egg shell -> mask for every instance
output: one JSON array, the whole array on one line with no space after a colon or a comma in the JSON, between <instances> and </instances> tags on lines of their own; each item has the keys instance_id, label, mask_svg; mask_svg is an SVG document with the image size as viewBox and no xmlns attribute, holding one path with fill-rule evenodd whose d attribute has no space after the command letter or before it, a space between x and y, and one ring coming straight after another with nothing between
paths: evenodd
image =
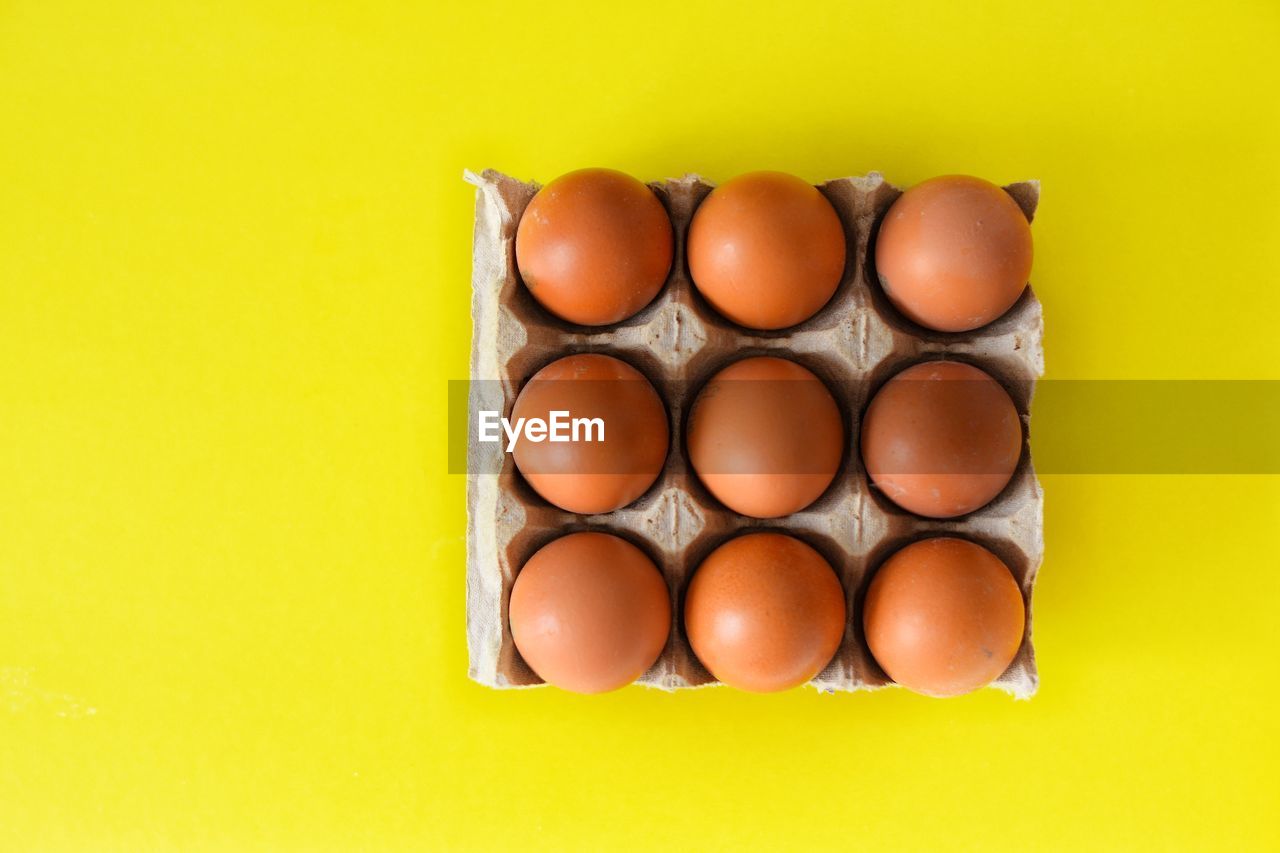
<instances>
[{"instance_id":1,"label":"egg shell","mask_svg":"<svg viewBox=\"0 0 1280 853\"><path fill-rule=\"evenodd\" d=\"M865 596L862 618L867 642L876 661L896 683L922 694L943 697L965 694L993 682L1010 666L1024 638L1024 601L1009 568L993 553L972 541L951 537L937 537L916 542L894 553L874 575Z\"/></svg>"},{"instance_id":2,"label":"egg shell","mask_svg":"<svg viewBox=\"0 0 1280 853\"><path fill-rule=\"evenodd\" d=\"M779 172L741 174L715 189L700 205L689 228L688 257L692 279L702 296L723 316L747 328L774 330L793 326L813 316L833 297L846 265L846 243L841 220L829 201L817 189L797 177Z\"/></svg>"},{"instance_id":3,"label":"egg shell","mask_svg":"<svg viewBox=\"0 0 1280 853\"><path fill-rule=\"evenodd\" d=\"M510 622L513 641L527 664L548 683L578 693L601 693L633 683L654 663L667 641L671 619L669 592L655 563L636 546L616 536L597 532L578 532L556 539L537 551L523 566L513 585L510 601Z\"/></svg>"},{"instance_id":4,"label":"egg shell","mask_svg":"<svg viewBox=\"0 0 1280 853\"><path fill-rule=\"evenodd\" d=\"M875 268L884 293L903 315L924 327L943 332L961 332L983 327L1006 313L1025 291L1032 265L1033 243L1029 222L1021 207L1005 190L985 180L967 176L941 176L911 187L896 200L884 218L875 242Z\"/></svg>"},{"instance_id":5,"label":"egg shell","mask_svg":"<svg viewBox=\"0 0 1280 853\"><path fill-rule=\"evenodd\" d=\"M674 252L672 226L663 204L645 184L622 172L597 168L574 171L558 178L539 190L523 213L517 231L515 247L520 276L531 294L547 311L568 322L593 326L617 323L631 317L651 302L661 289L671 267Z\"/></svg>"},{"instance_id":6,"label":"egg shell","mask_svg":"<svg viewBox=\"0 0 1280 853\"><path fill-rule=\"evenodd\" d=\"M703 561L694 574L685 599L684 618L687 635L697 657L717 679L736 688L753 692L772 692L791 688L811 680L831 661L845 633L846 606L843 588L829 563L812 547L793 537L770 531L743 535L720 546Z\"/></svg>"},{"instance_id":7,"label":"egg shell","mask_svg":"<svg viewBox=\"0 0 1280 853\"><path fill-rule=\"evenodd\" d=\"M828 488L840 467L845 433L839 408L829 389L811 371L792 361L765 355L738 361L718 372L700 392L690 413L687 433L689 458L702 483L729 509L751 517L770 518L789 515L811 504Z\"/></svg>"},{"instance_id":8,"label":"egg shell","mask_svg":"<svg viewBox=\"0 0 1280 853\"><path fill-rule=\"evenodd\" d=\"M597 441L598 433L579 432L579 440L561 442L521 440L514 447L514 460L524 478L539 495L560 508L577 513L607 513L633 502L653 484L661 471L668 452L669 432L667 412L658 393L638 370L610 355L584 353L561 358L538 371L521 391L513 408L511 420L538 418L549 423L553 411L567 412L569 418L599 419L605 439Z\"/></svg>"},{"instance_id":9,"label":"egg shell","mask_svg":"<svg viewBox=\"0 0 1280 853\"><path fill-rule=\"evenodd\" d=\"M985 372L967 363L939 360L914 365L898 373L878 391L865 412L861 426L861 454L869 477L888 499L911 512L927 517L946 518L969 514L990 502L1009 484L1023 451L1023 432L1019 413L1007 392Z\"/></svg>"}]
</instances>

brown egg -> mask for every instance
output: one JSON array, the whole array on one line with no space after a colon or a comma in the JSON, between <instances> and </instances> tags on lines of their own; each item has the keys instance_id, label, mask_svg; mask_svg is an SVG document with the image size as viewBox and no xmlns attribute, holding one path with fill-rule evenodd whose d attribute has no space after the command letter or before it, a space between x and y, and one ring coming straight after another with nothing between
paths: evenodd
<instances>
[{"instance_id":1,"label":"brown egg","mask_svg":"<svg viewBox=\"0 0 1280 853\"><path fill-rule=\"evenodd\" d=\"M697 208L688 235L688 263L696 288L718 312L739 325L757 329L782 329L809 319L830 300L838 285L845 265L846 242L843 227L835 209L817 189L794 176L777 172L755 172L736 177L714 190Z\"/></svg>"},{"instance_id":2,"label":"brown egg","mask_svg":"<svg viewBox=\"0 0 1280 853\"><path fill-rule=\"evenodd\" d=\"M572 323L594 326L612 324L627 319L648 305L661 290L673 261L673 231L668 214L656 195L645 184L622 172L596 168L576 171L557 178L539 191L526 208L516 232L516 254L519 273L532 296L551 313Z\"/></svg>"},{"instance_id":3,"label":"brown egg","mask_svg":"<svg viewBox=\"0 0 1280 853\"><path fill-rule=\"evenodd\" d=\"M984 326L1007 312L1024 291L1031 271L1033 251L1031 229L1023 211L1008 193L988 181L966 176L937 177L910 188L891 206L882 223L875 243L875 263L880 282L887 297L906 317L927 328L947 332L961 332Z\"/></svg>"},{"instance_id":4,"label":"brown egg","mask_svg":"<svg viewBox=\"0 0 1280 853\"><path fill-rule=\"evenodd\" d=\"M867 591L862 619L868 644L877 662L894 681L918 693L939 697L963 694L991 683L1009 667L1022 643L1024 627L1024 605L1020 590L1006 565L987 549L962 538L933 538L914 543L893 554L876 573Z\"/></svg>"},{"instance_id":5,"label":"brown egg","mask_svg":"<svg viewBox=\"0 0 1280 853\"><path fill-rule=\"evenodd\" d=\"M578 354L559 359L537 372L518 395L510 420L515 424L535 417L551 425L554 412L568 413L558 420L563 425L566 419L599 419L603 427L603 440L586 440L599 438L601 431L586 423L577 431L577 440L552 441L550 430L540 443L525 436L518 439L513 452L516 465L528 483L542 497L562 509L581 514L607 513L631 503L648 489L660 474L667 454L669 438L668 418L662 401L649 381L631 366L614 357L600 354ZM573 438L572 426L565 426L558 433Z\"/></svg>"},{"instance_id":6,"label":"brown egg","mask_svg":"<svg viewBox=\"0 0 1280 853\"><path fill-rule=\"evenodd\" d=\"M578 693L600 693L630 684L651 667L665 646L672 618L668 587L656 566L639 548L616 536L594 532L572 533L549 543L532 556L517 575L510 595L509 616L512 636L518 651L533 671L547 683Z\"/></svg>"},{"instance_id":7,"label":"brown egg","mask_svg":"<svg viewBox=\"0 0 1280 853\"><path fill-rule=\"evenodd\" d=\"M840 465L845 435L840 411L828 388L812 372L794 362L774 357L752 357L735 363L716 374L697 396L689 417L687 441L689 459L703 485L726 507L741 514L761 518L781 517L807 507L828 488Z\"/></svg>"},{"instance_id":8,"label":"brown egg","mask_svg":"<svg viewBox=\"0 0 1280 853\"><path fill-rule=\"evenodd\" d=\"M716 679L739 689L762 693L783 690L802 684L816 676L833 658L844 634L846 610L842 585L829 564L816 550L798 539L778 533L752 533L733 539L716 549L698 568L689 586L684 605L685 629L695 654Z\"/></svg>"},{"instance_id":9,"label":"brown egg","mask_svg":"<svg viewBox=\"0 0 1280 853\"><path fill-rule=\"evenodd\" d=\"M960 362L934 361L917 364L895 375L873 398L862 421L861 452L869 477L885 496L904 509L919 515L938 518L959 516L980 508L996 497L1010 481L1021 455L1023 431L1019 415L1005 388L980 369Z\"/></svg>"}]
</instances>

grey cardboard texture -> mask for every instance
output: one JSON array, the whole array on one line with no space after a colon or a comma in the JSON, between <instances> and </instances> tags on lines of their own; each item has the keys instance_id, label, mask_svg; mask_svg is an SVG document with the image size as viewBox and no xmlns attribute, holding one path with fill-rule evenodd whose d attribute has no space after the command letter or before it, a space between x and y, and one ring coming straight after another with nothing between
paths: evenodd
<instances>
[{"instance_id":1,"label":"grey cardboard texture","mask_svg":"<svg viewBox=\"0 0 1280 853\"><path fill-rule=\"evenodd\" d=\"M880 218L901 192L877 174L831 180L817 186L842 218L849 249L845 272L833 298L815 317L780 333L739 328L717 314L699 297L687 273L683 242L693 213L713 186L694 175L649 184L669 211L676 234L676 255L667 283L652 304L620 325L598 328L572 326L543 311L522 286L515 266L514 241L518 221L539 186L489 170L464 176L477 187L474 245L468 468L467 625L471 678L496 689L541 685L514 647L507 620L509 593L521 565L542 545L573 530L614 532L645 549L664 574L672 599L673 620L667 647L639 684L670 690L718 684L692 653L681 620L683 593L695 568L714 548L743 531L765 529L792 533L826 556L843 583L849 614L845 635L833 661L808 684L822 691L868 690L893 685L869 653L861 628L861 601L874 568L902 545L933 535L960 535L987 546L1007 563L1023 592L1027 618L1023 644L1008 670L992 685L1022 699L1037 691L1038 677L1031 637L1032 589L1043 554L1043 495L1030 459L1029 407L1035 380L1043 374L1042 312L1031 287L1005 316L973 333L945 334L925 330L899 316L875 283L867 252ZM473 440L478 409L510 411L522 384L546 363L576 351L613 353L645 374L664 398L670 419L671 447L664 470L654 485L633 504L608 514L581 517L547 504L525 483L500 445ZM895 507L869 484L858 451L860 415L877 387L907 365L941 357L968 361L985 369L1008 389L1024 421L1024 453L1010 484L991 504L965 517L942 520L920 518ZM805 365L823 379L836 396L846 426L847 448L834 484L814 504L788 517L766 520L742 517L721 506L701 485L684 460L683 420L698 390L719 368L752 354L777 354ZM1039 200L1038 183L1022 182L1005 187L1031 220Z\"/></svg>"}]
</instances>

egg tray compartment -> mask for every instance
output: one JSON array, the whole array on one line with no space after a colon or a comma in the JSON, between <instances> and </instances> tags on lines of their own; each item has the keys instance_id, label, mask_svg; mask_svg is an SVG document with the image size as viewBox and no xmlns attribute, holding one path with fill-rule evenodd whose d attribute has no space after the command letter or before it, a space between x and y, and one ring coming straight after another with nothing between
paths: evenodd
<instances>
[{"instance_id":1,"label":"egg tray compartment","mask_svg":"<svg viewBox=\"0 0 1280 853\"><path fill-rule=\"evenodd\" d=\"M682 606L687 584L700 562L720 544L747 530L775 530L792 534L818 549L838 573L847 597L847 629L833 661L808 684L822 691L874 689L892 684L867 649L861 623L861 602L874 569L902 545L940 533L963 536L987 546L1009 566L1022 591L1027 616L1023 642L1012 664L993 685L1023 699L1036 692L1038 678L1031 638L1031 603L1035 576L1043 555L1043 494L1030 461L1028 417L1034 382L1043 372L1042 308L1029 287L1009 313L983 329L961 334L934 333L907 320L890 305L876 282L869 249L881 217L901 192L877 174L831 180L816 187L831 201L844 226L848 248L846 268L834 297L813 318L781 332L752 331L735 325L715 312L694 289L683 250L693 211L714 186L693 175L649 184L668 210L675 230L675 256L670 276L654 303L623 323L601 328L574 326L553 316L536 303L520 281L513 253L517 223L539 186L488 170L465 178L477 187L473 277L473 316L468 461L467 621L471 679L498 689L541 685L515 648L507 619L510 590L521 565L540 547L567 533L591 529L619 535L643 549L662 571L671 593L673 621L667 646L640 684L670 690L719 684L694 656L683 629ZM475 442L476 411L497 409L508 417L520 388L537 370L560 357L581 351L613 354L645 373L661 395L668 410L671 443L662 474L641 499L613 513L582 516L553 507L531 489L498 444ZM972 362L1000 381L1012 396L1024 424L1024 451L1010 483L991 504L965 517L942 520L922 519L896 507L869 484L858 449L860 415L879 386L907 365L940 357ZM746 356L772 354L802 363L823 379L839 403L846 434L844 457L833 484L812 506L784 518L764 520L737 515L712 498L687 465L684 449L685 416L702 385L721 368ZM1031 220L1038 202L1038 182L1022 182L1005 187Z\"/></svg>"}]
</instances>

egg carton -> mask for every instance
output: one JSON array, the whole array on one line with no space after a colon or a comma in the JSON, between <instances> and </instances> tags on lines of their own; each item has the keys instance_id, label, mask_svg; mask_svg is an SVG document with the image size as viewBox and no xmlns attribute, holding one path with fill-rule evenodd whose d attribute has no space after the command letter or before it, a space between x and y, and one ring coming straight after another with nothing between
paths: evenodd
<instances>
[{"instance_id":1,"label":"egg carton","mask_svg":"<svg viewBox=\"0 0 1280 853\"><path fill-rule=\"evenodd\" d=\"M1043 555L1043 493L1032 468L1029 444L1029 407L1035 380L1043 374L1042 307L1029 287L1012 309L994 323L969 333L945 334L923 329L896 312L876 283L870 249L879 220L901 192L877 173L831 180L817 186L838 212L847 236L847 265L835 295L821 311L800 325L777 332L742 329L716 313L696 291L688 272L683 248L691 217L714 185L694 175L648 184L666 206L675 231L675 258L663 291L645 310L618 325L598 328L577 326L554 317L537 304L519 280L514 253L516 225L539 186L490 170L464 175L477 189L474 249L468 467L467 621L471 679L498 689L542 684L516 650L508 624L508 597L520 567L538 548L567 533L585 530L612 532L641 547L662 571L671 594L673 619L667 647L639 683L668 691L719 684L693 654L682 623L683 598L693 571L717 546L747 530L774 530L794 535L819 550L839 574L846 596L848 624L835 658L808 684L824 692L874 689L893 684L870 654L861 626L861 602L874 569L893 552L911 542L941 533L962 536L988 547L1009 566L1022 591L1026 609L1025 635L1015 659L994 685L1021 699L1034 694L1039 679L1031 639L1032 586ZM537 370L560 357L584 351L615 355L644 373L663 397L669 416L671 442L664 470L650 489L631 505L607 514L581 516L552 507L529 487L499 444L476 442L476 413L484 408L509 414L520 388ZM892 375L912 364L942 357L974 363L1004 384L1024 422L1024 452L1009 484L993 503L957 519L925 519L896 507L869 482L859 451L859 420L872 394ZM737 515L710 495L687 464L684 443L685 416L702 385L721 368L749 355L777 355L803 364L824 380L837 399L847 432L844 458L832 485L814 504L790 516L765 520ZM1005 187L1031 220L1038 202L1039 184L1031 180Z\"/></svg>"}]
</instances>

